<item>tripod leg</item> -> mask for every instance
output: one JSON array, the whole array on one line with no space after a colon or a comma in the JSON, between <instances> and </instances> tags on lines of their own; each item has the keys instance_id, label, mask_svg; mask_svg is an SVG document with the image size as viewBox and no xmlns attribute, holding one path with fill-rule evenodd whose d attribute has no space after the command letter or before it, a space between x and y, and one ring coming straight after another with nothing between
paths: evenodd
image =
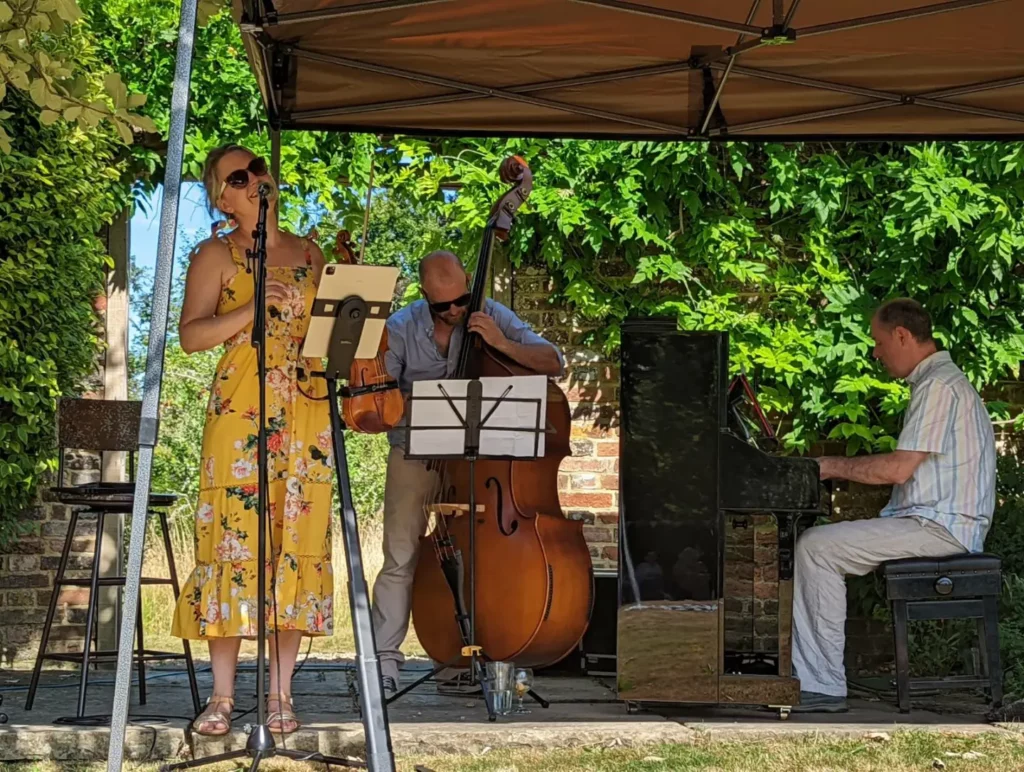
<instances>
[{"instance_id":1,"label":"tripod leg","mask_svg":"<svg viewBox=\"0 0 1024 772\"><path fill-rule=\"evenodd\" d=\"M325 756L317 752L310 753L306 752L291 750L279 749L274 756L287 758L297 761L324 764L329 768L335 766L354 768L366 768L366 764L354 759L344 759L339 757Z\"/></svg>"},{"instance_id":2,"label":"tripod leg","mask_svg":"<svg viewBox=\"0 0 1024 772\"><path fill-rule=\"evenodd\" d=\"M462 657L459 655L445 663L439 665L430 672L418 679L416 681L386 700L385 704L389 705L398 699L430 679L434 677L439 673L455 664Z\"/></svg>"},{"instance_id":3,"label":"tripod leg","mask_svg":"<svg viewBox=\"0 0 1024 772\"><path fill-rule=\"evenodd\" d=\"M224 761L228 761L241 758L249 755L245 750L237 750L198 759L194 759L172 764L163 765L159 768L159 772L175 772L179 770L194 768Z\"/></svg>"},{"instance_id":4,"label":"tripod leg","mask_svg":"<svg viewBox=\"0 0 1024 772\"><path fill-rule=\"evenodd\" d=\"M527 692L528 696L529 696L544 708L549 708L550 703L538 695L533 689Z\"/></svg>"},{"instance_id":5,"label":"tripod leg","mask_svg":"<svg viewBox=\"0 0 1024 772\"><path fill-rule=\"evenodd\" d=\"M339 413L336 381L328 376L327 381L329 409L331 420L335 466L341 502L341 526L346 558L349 598L356 650L356 662L360 685L360 697L366 747L367 767L373 772L394 772L395 766L387 715L384 702L380 664L377 654L370 610L369 595L363 567L356 514L352 499L344 440L344 431Z\"/></svg>"}]
</instances>

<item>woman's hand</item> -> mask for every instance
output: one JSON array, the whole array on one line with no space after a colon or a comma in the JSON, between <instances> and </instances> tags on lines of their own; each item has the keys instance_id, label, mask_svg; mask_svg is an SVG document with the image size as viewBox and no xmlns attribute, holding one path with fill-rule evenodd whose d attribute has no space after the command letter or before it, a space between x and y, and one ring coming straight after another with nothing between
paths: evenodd
<instances>
[{"instance_id":1,"label":"woman's hand","mask_svg":"<svg viewBox=\"0 0 1024 772\"><path fill-rule=\"evenodd\" d=\"M265 281L265 287L266 303L268 306L274 303L279 303L287 301L292 291L290 287L284 283L268 276Z\"/></svg>"},{"instance_id":2,"label":"woman's hand","mask_svg":"<svg viewBox=\"0 0 1024 772\"><path fill-rule=\"evenodd\" d=\"M268 308L273 305L279 306L288 300L292 290L288 285L268 276L265 281L265 304ZM245 304L244 308L246 312L248 321L252 321L255 317L255 305L256 301L254 296Z\"/></svg>"}]
</instances>

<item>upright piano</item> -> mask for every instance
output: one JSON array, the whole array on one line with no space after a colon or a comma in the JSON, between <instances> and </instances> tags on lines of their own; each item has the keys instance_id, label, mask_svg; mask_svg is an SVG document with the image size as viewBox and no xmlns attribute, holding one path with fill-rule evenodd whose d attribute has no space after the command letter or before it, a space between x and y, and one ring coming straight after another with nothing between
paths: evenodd
<instances>
[{"instance_id":1,"label":"upright piano","mask_svg":"<svg viewBox=\"0 0 1024 772\"><path fill-rule=\"evenodd\" d=\"M816 460L781 456L759 442L773 438L746 380L729 377L727 332L679 332L674 319L630 319L623 325L621 354L620 505L619 604L617 618L617 694L628 703L686 703L777 706L782 712L799 702L799 685L791 666L794 547L798 529L825 511Z\"/></svg>"}]
</instances>

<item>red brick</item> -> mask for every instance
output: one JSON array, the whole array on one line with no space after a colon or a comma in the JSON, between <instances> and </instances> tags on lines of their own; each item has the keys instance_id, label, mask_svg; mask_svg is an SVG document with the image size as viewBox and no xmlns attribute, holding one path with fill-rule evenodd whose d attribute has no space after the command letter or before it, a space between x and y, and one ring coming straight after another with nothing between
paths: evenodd
<instances>
[{"instance_id":1,"label":"red brick","mask_svg":"<svg viewBox=\"0 0 1024 772\"><path fill-rule=\"evenodd\" d=\"M582 384L577 384L565 392L567 399L571 402L592 402L603 401L611 395L607 391L603 391L599 388L590 385Z\"/></svg>"},{"instance_id":2,"label":"red brick","mask_svg":"<svg viewBox=\"0 0 1024 772\"><path fill-rule=\"evenodd\" d=\"M607 490L618 490L619 484L619 476L617 475L602 475L600 478L600 488Z\"/></svg>"},{"instance_id":3,"label":"red brick","mask_svg":"<svg viewBox=\"0 0 1024 772\"><path fill-rule=\"evenodd\" d=\"M618 513L605 513L596 515L596 522L603 524L608 524L617 525L619 521L619 517Z\"/></svg>"},{"instance_id":4,"label":"red brick","mask_svg":"<svg viewBox=\"0 0 1024 772\"><path fill-rule=\"evenodd\" d=\"M618 562L618 546L605 546L601 552L601 556L606 559L611 561Z\"/></svg>"},{"instance_id":5,"label":"red brick","mask_svg":"<svg viewBox=\"0 0 1024 772\"><path fill-rule=\"evenodd\" d=\"M595 424L585 428L585 436L597 439L618 438L618 429L615 427L604 426ZM615 441L616 455L617 451L618 443Z\"/></svg>"},{"instance_id":6,"label":"red brick","mask_svg":"<svg viewBox=\"0 0 1024 772\"><path fill-rule=\"evenodd\" d=\"M606 543L613 542L615 538L613 530L605 527L589 526L583 526L583 533L585 540L589 543Z\"/></svg>"},{"instance_id":7,"label":"red brick","mask_svg":"<svg viewBox=\"0 0 1024 772\"><path fill-rule=\"evenodd\" d=\"M619 442L601 442L596 444L597 457L617 457L619 454Z\"/></svg>"},{"instance_id":8,"label":"red brick","mask_svg":"<svg viewBox=\"0 0 1024 772\"><path fill-rule=\"evenodd\" d=\"M0 576L0 588L11 589L21 589L47 587L50 583L50 578L45 574L11 574L4 576Z\"/></svg>"},{"instance_id":9,"label":"red brick","mask_svg":"<svg viewBox=\"0 0 1024 772\"><path fill-rule=\"evenodd\" d=\"M33 607L37 605L37 591L33 590L17 590L15 591L9 591L4 593L4 605L8 607ZM47 593L47 602L49 597Z\"/></svg>"},{"instance_id":10,"label":"red brick","mask_svg":"<svg viewBox=\"0 0 1024 772\"><path fill-rule=\"evenodd\" d=\"M20 573L34 572L39 570L40 566L40 559L38 555L13 555L9 557L9 571Z\"/></svg>"},{"instance_id":11,"label":"red brick","mask_svg":"<svg viewBox=\"0 0 1024 772\"><path fill-rule=\"evenodd\" d=\"M599 476L589 473L571 474L571 489L597 489L599 486Z\"/></svg>"},{"instance_id":12,"label":"red brick","mask_svg":"<svg viewBox=\"0 0 1024 772\"><path fill-rule=\"evenodd\" d=\"M613 494L607 493L577 493L564 494L561 498L562 505L566 507L578 507L609 508L614 506L614 498Z\"/></svg>"},{"instance_id":13,"label":"red brick","mask_svg":"<svg viewBox=\"0 0 1024 772\"><path fill-rule=\"evenodd\" d=\"M590 457L594 455L595 450L594 443L588 440L572 439L570 445L573 456L578 457Z\"/></svg>"},{"instance_id":14,"label":"red brick","mask_svg":"<svg viewBox=\"0 0 1024 772\"><path fill-rule=\"evenodd\" d=\"M586 458L567 458L561 465L560 472L600 472L615 471L611 468L617 463L617 460L614 461L606 459Z\"/></svg>"},{"instance_id":15,"label":"red brick","mask_svg":"<svg viewBox=\"0 0 1024 772\"><path fill-rule=\"evenodd\" d=\"M570 486L570 475L566 474L559 474L557 478L557 486L559 491L569 490Z\"/></svg>"},{"instance_id":16,"label":"red brick","mask_svg":"<svg viewBox=\"0 0 1024 772\"><path fill-rule=\"evenodd\" d=\"M593 512L585 510L570 510L565 513L567 519L580 521L586 524L593 524L595 520L595 516Z\"/></svg>"}]
</instances>

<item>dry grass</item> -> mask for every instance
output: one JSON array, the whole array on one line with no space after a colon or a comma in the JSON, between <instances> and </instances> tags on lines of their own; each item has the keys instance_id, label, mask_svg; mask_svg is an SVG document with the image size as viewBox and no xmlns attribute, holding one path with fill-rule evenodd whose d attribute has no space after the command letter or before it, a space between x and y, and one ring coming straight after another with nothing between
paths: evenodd
<instances>
[{"instance_id":1,"label":"dry grass","mask_svg":"<svg viewBox=\"0 0 1024 772\"><path fill-rule=\"evenodd\" d=\"M442 772L576 772L580 770L599 772L663 772L669 770L703 770L718 772L921 772L938 768L951 772L995 772L1024 769L1024 741L1007 733L964 737L918 732L899 732L881 739L830 740L813 738L725 743L699 739L693 743L632 749L580 749L541 753L525 751L492 751L476 756L436 756L398 759L398 772L412 772L416 768ZM102 772L104 765L38 762L21 764L0 764L0 772ZM272 760L261 764L261 771L298 772L323 766ZM156 764L125 764L129 772L156 772ZM227 763L203 768L223 772L240 768Z\"/></svg>"},{"instance_id":2,"label":"dry grass","mask_svg":"<svg viewBox=\"0 0 1024 772\"><path fill-rule=\"evenodd\" d=\"M333 556L335 571L335 632L333 636L312 638L303 643L300 658L312 640L311 656L330 657L354 656L355 648L352 630L345 556L337 526L334 535ZM147 647L168 651L182 651L181 642L170 635L170 623L175 601L171 588L164 586L144 586L142 591L143 605L143 617ZM360 522L360 537L365 575L370 589L383 563L382 546L382 529L379 521ZM183 580L194 568L194 553L191 534L184 528L172 527L172 547L179 576ZM148 547L145 565L145 575L167 576L167 564L158 534L153 533L146 537ZM412 627L403 648L407 656L425 656ZM256 657L255 643L246 640L242 647L242 657ZM208 657L204 644L192 649L198 657Z\"/></svg>"}]
</instances>

